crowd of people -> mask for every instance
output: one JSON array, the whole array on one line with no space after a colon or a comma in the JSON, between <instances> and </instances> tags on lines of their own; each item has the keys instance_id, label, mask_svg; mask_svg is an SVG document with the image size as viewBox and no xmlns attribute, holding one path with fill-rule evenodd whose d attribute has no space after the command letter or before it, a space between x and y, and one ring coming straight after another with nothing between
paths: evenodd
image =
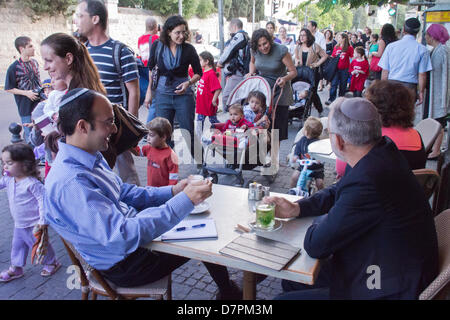
<instances>
[{"instance_id":1,"label":"crowd of people","mask_svg":"<svg viewBox=\"0 0 450 320\"><path fill-rule=\"evenodd\" d=\"M161 28L151 16L146 22L146 33L138 39L139 57L126 45L108 36L108 10L101 0L84 0L78 4L75 16L78 37L62 33L51 34L39 44L45 68L51 78L42 84L32 42L29 37L19 37L14 44L21 57L8 68L5 90L14 94L25 131L25 143L8 146L2 149L3 175L0 188L6 188L15 225L11 254L11 267L0 274L0 281L6 282L22 277L29 250L44 266L41 275L50 276L61 267L46 237L48 225L74 246L84 259L107 279L119 286L136 286L157 281L189 260L175 255L155 253L142 247L173 227L211 194L211 182L178 178L179 163L172 138L174 120L178 122L192 158L199 167L203 163L202 137L206 117L212 125L218 123L219 98L222 93L222 109L230 115L220 133L232 130L278 130L279 141L288 139L289 107L295 102L291 83L297 76L297 68L310 68L316 77L310 100L321 116L324 108L318 93L330 84L328 127L333 150L338 158L336 167L340 182L328 187L323 186L323 164L313 169L320 191L295 203L276 197L264 199L276 204L276 216L283 218L320 215L305 234L304 247L309 256L325 260L314 289L283 280L284 295L279 299L362 298L415 299L437 274L437 241L430 207L411 170L425 167L426 159L439 156L449 104L448 32L442 25L434 24L426 30L426 41L434 49L430 52L415 39L421 27L418 18L406 20L401 40L391 24L384 25L379 36L366 27L364 33L321 31L314 20L300 31L296 44L282 26L276 38L276 24L272 22L248 35L240 19L232 19L229 26L230 36L218 61L207 51L198 54L191 42L188 22L179 15L168 17ZM121 104L131 116L137 117L141 102L148 109L146 145L115 154L112 138L118 131L114 104ZM413 127L416 104L426 102L424 117L432 117L441 123L442 131L430 155L426 155L420 135ZM242 103L229 104L229 97L239 82L255 75L262 77L274 91L275 110L262 92L253 89ZM242 293L223 266L204 263L219 289L218 299L241 299ZM311 117L305 123L305 136L295 147L297 159L308 158L308 145L317 140L323 129L321 119ZM367 288L365 267L378 264L383 270L381 290L372 291ZM147 186L141 187L132 154L148 158ZM143 91L138 62L148 73L148 82ZM40 178L37 164L41 158L45 163L45 180ZM325 71L334 59L336 63L332 77L325 79ZM44 117L56 125L47 132L40 121ZM297 170L290 179L293 186L300 175ZM225 75L226 82L221 84L218 69ZM203 42L201 34L196 31L195 42ZM343 98L349 90L355 98Z\"/></svg>"}]
</instances>

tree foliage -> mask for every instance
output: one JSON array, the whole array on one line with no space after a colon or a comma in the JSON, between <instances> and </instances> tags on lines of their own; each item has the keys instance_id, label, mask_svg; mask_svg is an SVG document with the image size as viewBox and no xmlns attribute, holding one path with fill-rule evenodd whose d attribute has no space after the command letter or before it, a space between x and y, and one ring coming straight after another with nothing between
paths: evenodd
<instances>
[{"instance_id":1,"label":"tree foliage","mask_svg":"<svg viewBox=\"0 0 450 320\"><path fill-rule=\"evenodd\" d=\"M67 15L72 12L68 12L70 7L77 4L77 0L38 0L40 1L32 0L22 0L16 2L24 8L30 8L32 12L32 18L36 20L39 16L48 15L62 14Z\"/></svg>"},{"instance_id":2,"label":"tree foliage","mask_svg":"<svg viewBox=\"0 0 450 320\"><path fill-rule=\"evenodd\" d=\"M337 6L332 10L328 12L324 13L318 4L310 4L307 8L307 12L306 20L312 20L316 21L320 29L326 28L330 28L341 31L351 29L352 25L353 16L353 12L346 7L342 6ZM305 8L300 5L290 11L302 24L305 20Z\"/></svg>"},{"instance_id":3,"label":"tree foliage","mask_svg":"<svg viewBox=\"0 0 450 320\"><path fill-rule=\"evenodd\" d=\"M360 8L358 7L369 5L377 5L386 4L390 2L394 2L402 4L405 4L409 2L409 0L397 0L393 1L389 0L321 0L316 4L321 10L323 14L332 10L338 6L347 6L351 9ZM315 0L308 0L298 5L303 8L312 4Z\"/></svg>"},{"instance_id":4,"label":"tree foliage","mask_svg":"<svg viewBox=\"0 0 450 320\"><path fill-rule=\"evenodd\" d=\"M119 0L119 6L128 7L142 8L154 11L164 16L166 16L178 13L178 0ZM218 4L218 0L183 0L183 16L188 19L194 15L204 18L213 13L217 12ZM224 17L228 20L237 17L246 17L250 22L252 19L253 0L223 0ZM264 0L255 0L255 22L264 19Z\"/></svg>"}]
</instances>

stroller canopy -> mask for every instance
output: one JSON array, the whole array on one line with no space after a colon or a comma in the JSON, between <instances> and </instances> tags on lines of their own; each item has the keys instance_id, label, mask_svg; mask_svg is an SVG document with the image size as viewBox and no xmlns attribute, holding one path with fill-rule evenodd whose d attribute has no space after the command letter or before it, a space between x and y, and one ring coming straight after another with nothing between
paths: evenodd
<instances>
[{"instance_id":1,"label":"stroller canopy","mask_svg":"<svg viewBox=\"0 0 450 320\"><path fill-rule=\"evenodd\" d=\"M230 95L228 99L227 104L229 106L236 103L241 103L242 100L246 100L250 92L255 91L259 91L265 95L266 99L266 104L269 109L271 107L272 99L272 92L271 88L269 84L263 77L259 76L251 76L246 79L242 80L233 90Z\"/></svg>"},{"instance_id":2,"label":"stroller canopy","mask_svg":"<svg viewBox=\"0 0 450 320\"><path fill-rule=\"evenodd\" d=\"M297 76L291 81L292 85L299 81L305 82L309 84L310 84L311 88L315 87L315 74L314 70L309 67L305 66L300 66L296 68L297 70Z\"/></svg>"}]
</instances>

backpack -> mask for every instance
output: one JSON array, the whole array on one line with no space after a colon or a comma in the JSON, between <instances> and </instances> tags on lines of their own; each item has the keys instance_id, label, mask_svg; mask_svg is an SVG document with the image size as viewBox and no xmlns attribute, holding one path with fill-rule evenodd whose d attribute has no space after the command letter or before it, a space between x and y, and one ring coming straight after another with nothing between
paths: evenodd
<instances>
[{"instance_id":1,"label":"backpack","mask_svg":"<svg viewBox=\"0 0 450 320\"><path fill-rule=\"evenodd\" d=\"M124 47L128 48L131 52L135 58L136 63L138 68L139 78L140 94L140 98L139 105L143 104L149 82L149 75L148 68L144 66L144 65L141 59L137 58L134 52L130 47L123 43L117 40L113 40L115 41L113 46L112 55L113 61L120 80L120 85L123 97L122 106L128 110L128 93L123 77L120 60L120 55Z\"/></svg>"},{"instance_id":2,"label":"backpack","mask_svg":"<svg viewBox=\"0 0 450 320\"><path fill-rule=\"evenodd\" d=\"M227 69L230 73L234 74L238 71L245 76L249 71L249 66L251 58L251 48L250 39L247 33L243 32L246 42L240 45L235 55L230 61Z\"/></svg>"}]
</instances>

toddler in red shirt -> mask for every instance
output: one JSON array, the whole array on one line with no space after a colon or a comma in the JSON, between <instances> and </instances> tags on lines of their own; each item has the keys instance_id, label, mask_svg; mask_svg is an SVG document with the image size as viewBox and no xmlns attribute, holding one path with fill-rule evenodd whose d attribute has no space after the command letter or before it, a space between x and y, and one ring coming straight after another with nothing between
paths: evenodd
<instances>
[{"instance_id":1,"label":"toddler in red shirt","mask_svg":"<svg viewBox=\"0 0 450 320\"><path fill-rule=\"evenodd\" d=\"M169 121L167 119L160 117L156 117L146 125L149 130L147 140L149 144L141 148L137 147L137 151L140 155L148 158L147 169L147 185L157 187L172 185L178 184L178 174L179 170L178 163L178 158L174 151L167 145L166 140L172 136L172 128Z\"/></svg>"},{"instance_id":2,"label":"toddler in red shirt","mask_svg":"<svg viewBox=\"0 0 450 320\"><path fill-rule=\"evenodd\" d=\"M369 64L367 60L365 55L365 51L363 47L355 47L355 53L354 58L350 65L349 71L352 75L350 87L350 91L354 93L354 97L362 97L362 92L364 89L364 85L366 80L368 76L369 68Z\"/></svg>"}]
</instances>

